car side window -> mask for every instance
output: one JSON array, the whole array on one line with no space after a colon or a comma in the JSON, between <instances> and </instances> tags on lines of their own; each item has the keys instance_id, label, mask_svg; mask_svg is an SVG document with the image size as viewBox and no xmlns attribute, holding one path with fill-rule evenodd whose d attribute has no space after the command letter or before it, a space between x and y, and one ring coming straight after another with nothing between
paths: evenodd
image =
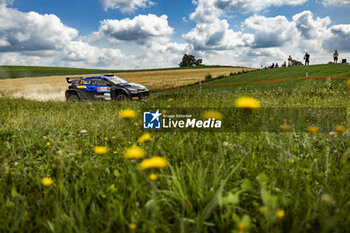
<instances>
[{"instance_id":1,"label":"car side window","mask_svg":"<svg viewBox=\"0 0 350 233\"><path fill-rule=\"evenodd\" d=\"M105 80L98 78L96 79L95 80L96 85L95 83L95 85L100 86L107 86L107 82Z\"/></svg>"},{"instance_id":2,"label":"car side window","mask_svg":"<svg viewBox=\"0 0 350 233\"><path fill-rule=\"evenodd\" d=\"M108 82L102 79L98 78L91 78L89 79L82 80L81 79L80 84L85 85L101 86L107 86L107 84Z\"/></svg>"}]
</instances>

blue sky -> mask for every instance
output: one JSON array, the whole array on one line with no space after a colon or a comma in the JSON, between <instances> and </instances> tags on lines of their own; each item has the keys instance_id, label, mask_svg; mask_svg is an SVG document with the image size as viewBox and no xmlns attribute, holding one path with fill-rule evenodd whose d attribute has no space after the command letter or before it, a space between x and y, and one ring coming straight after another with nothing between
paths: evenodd
<instances>
[{"instance_id":1,"label":"blue sky","mask_svg":"<svg viewBox=\"0 0 350 233\"><path fill-rule=\"evenodd\" d=\"M162 0L79 0L72 1L64 0L59 1L49 0L0 0L0 65L38 65L126 69L141 68L175 67L184 53L189 53L203 59L205 64L238 65L258 67L268 65L274 62L282 63L291 54L296 60L301 60L305 52L311 53L311 63L326 63L332 59L332 51L338 49L341 57L350 59L350 0L291 0L287 1L277 0L180 0L176 1Z\"/></svg>"}]
</instances>

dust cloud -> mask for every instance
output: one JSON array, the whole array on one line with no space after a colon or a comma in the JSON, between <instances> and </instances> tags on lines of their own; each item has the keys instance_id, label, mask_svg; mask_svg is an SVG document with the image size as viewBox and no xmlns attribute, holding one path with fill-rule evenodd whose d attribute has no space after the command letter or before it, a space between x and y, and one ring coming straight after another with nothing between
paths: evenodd
<instances>
[{"instance_id":1,"label":"dust cloud","mask_svg":"<svg viewBox=\"0 0 350 233\"><path fill-rule=\"evenodd\" d=\"M26 86L21 90L15 91L11 94L12 93L7 94L12 97L18 98L22 98L40 101L47 101L51 100L60 101L64 101L65 99L65 89L61 90L56 90L58 89L53 88L48 84L34 84Z\"/></svg>"},{"instance_id":2,"label":"dust cloud","mask_svg":"<svg viewBox=\"0 0 350 233\"><path fill-rule=\"evenodd\" d=\"M22 98L40 101L46 101L50 100L59 101L65 101L65 91L68 86L66 80L62 77L57 78L47 77L41 77L39 78L26 78L10 79L0 80L0 92L4 96L15 98Z\"/></svg>"}]
</instances>

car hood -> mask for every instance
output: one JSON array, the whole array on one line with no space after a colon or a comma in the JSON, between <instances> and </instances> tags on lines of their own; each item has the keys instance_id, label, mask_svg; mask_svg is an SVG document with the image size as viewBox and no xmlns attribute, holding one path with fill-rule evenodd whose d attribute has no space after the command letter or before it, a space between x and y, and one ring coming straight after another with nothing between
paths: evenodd
<instances>
[{"instance_id":1,"label":"car hood","mask_svg":"<svg viewBox=\"0 0 350 233\"><path fill-rule=\"evenodd\" d=\"M133 83L126 83L122 84L118 84L117 86L123 87L125 88L129 88L136 89L142 91L142 90L146 90L148 89L144 86L139 84Z\"/></svg>"}]
</instances>

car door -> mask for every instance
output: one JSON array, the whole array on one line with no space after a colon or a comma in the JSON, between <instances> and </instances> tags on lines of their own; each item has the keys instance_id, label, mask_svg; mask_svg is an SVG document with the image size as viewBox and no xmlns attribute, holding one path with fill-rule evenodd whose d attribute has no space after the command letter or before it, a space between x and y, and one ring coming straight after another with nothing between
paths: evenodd
<instances>
[{"instance_id":1,"label":"car door","mask_svg":"<svg viewBox=\"0 0 350 233\"><path fill-rule=\"evenodd\" d=\"M96 94L97 98L105 100L111 100L111 88L109 84L109 82L102 78L98 78L94 80L96 87Z\"/></svg>"},{"instance_id":2,"label":"car door","mask_svg":"<svg viewBox=\"0 0 350 233\"><path fill-rule=\"evenodd\" d=\"M98 77L93 77L95 78L91 78L91 79L90 85L87 86L87 88L89 92L93 97L94 99L99 100L111 100L111 89L109 85L108 87L108 82L102 78Z\"/></svg>"}]
</instances>

